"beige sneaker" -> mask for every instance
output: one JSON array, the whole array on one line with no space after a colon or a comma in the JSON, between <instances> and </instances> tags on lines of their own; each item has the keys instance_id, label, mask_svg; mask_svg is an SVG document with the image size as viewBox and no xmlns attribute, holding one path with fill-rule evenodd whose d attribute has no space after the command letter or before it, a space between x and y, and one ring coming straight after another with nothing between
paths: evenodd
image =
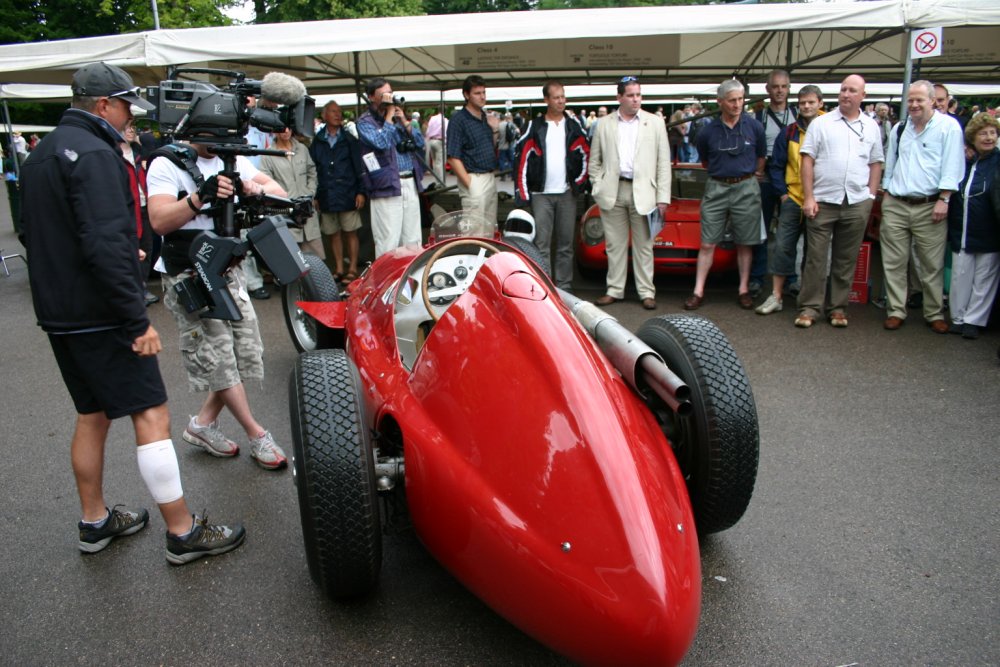
<instances>
[{"instance_id":1,"label":"beige sneaker","mask_svg":"<svg viewBox=\"0 0 1000 667\"><path fill-rule=\"evenodd\" d=\"M781 299L777 297L772 293L762 304L755 309L756 314L767 315L772 313L781 311L783 308L783 304Z\"/></svg>"}]
</instances>

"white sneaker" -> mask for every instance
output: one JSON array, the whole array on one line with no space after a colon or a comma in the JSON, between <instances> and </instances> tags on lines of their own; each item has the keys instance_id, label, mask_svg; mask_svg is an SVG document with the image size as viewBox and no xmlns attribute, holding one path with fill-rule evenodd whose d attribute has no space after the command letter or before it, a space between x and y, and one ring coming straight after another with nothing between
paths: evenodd
<instances>
[{"instance_id":1,"label":"white sneaker","mask_svg":"<svg viewBox=\"0 0 1000 667\"><path fill-rule=\"evenodd\" d=\"M182 439L190 444L200 447L210 454L217 457L232 457L239 454L239 446L234 442L226 437L219 429L219 421L217 420L206 426L202 426L196 422L195 417L191 417L188 425L182 434Z\"/></svg>"},{"instance_id":2,"label":"white sneaker","mask_svg":"<svg viewBox=\"0 0 1000 667\"><path fill-rule=\"evenodd\" d=\"M766 315L783 310L783 304L781 299L777 297L772 293L762 304L755 309L756 314Z\"/></svg>"},{"instance_id":3,"label":"white sneaker","mask_svg":"<svg viewBox=\"0 0 1000 667\"><path fill-rule=\"evenodd\" d=\"M262 467L266 469L279 469L287 465L287 460L282 449L276 445L270 432L265 432L261 437L249 439L251 450L250 456Z\"/></svg>"}]
</instances>

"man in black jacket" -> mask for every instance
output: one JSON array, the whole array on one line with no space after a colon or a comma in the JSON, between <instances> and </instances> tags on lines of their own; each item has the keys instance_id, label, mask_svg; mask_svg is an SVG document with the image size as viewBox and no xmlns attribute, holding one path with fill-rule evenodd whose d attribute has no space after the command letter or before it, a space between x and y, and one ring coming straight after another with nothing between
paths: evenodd
<instances>
[{"instance_id":1,"label":"man in black jacket","mask_svg":"<svg viewBox=\"0 0 1000 667\"><path fill-rule=\"evenodd\" d=\"M584 130L575 116L565 111L566 99L563 84L553 80L544 85L543 94L547 107L546 113L532 120L515 147L515 196L519 205L530 202L535 222L535 242L541 253L547 271L551 273L558 287L568 290L572 288L573 266L573 245L577 200L580 189L587 181L590 147ZM554 273L549 270L553 232L556 238L556 260Z\"/></svg>"},{"instance_id":2,"label":"man in black jacket","mask_svg":"<svg viewBox=\"0 0 1000 667\"><path fill-rule=\"evenodd\" d=\"M74 74L72 107L65 112L58 127L36 147L22 169L22 219L34 307L39 324L48 334L57 362L78 413L70 456L83 512L79 527L79 549L86 554L103 550L114 538L134 534L148 524L148 511L108 508L103 495L104 446L112 419L130 415L135 429L139 470L166 522L168 563L179 564L239 547L246 535L242 526L212 526L190 513L184 499L177 461L170 435L166 394L156 359L162 343L147 317L140 269L135 210L124 161L117 149L126 125L132 120L131 104L151 111L154 107L140 97L127 73L116 67L97 62L82 68Z\"/></svg>"}]
</instances>

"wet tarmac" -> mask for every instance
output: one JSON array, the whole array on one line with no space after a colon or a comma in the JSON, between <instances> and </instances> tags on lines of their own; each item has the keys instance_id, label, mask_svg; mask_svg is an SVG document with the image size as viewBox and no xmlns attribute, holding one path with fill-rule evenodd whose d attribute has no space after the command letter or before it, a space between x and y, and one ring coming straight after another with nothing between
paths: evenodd
<instances>
[{"instance_id":1,"label":"wet tarmac","mask_svg":"<svg viewBox=\"0 0 1000 667\"><path fill-rule=\"evenodd\" d=\"M850 327L840 330L821 322L808 331L793 328L794 308L765 317L738 308L733 276L712 278L703 313L728 335L747 368L760 416L761 458L756 490L747 514L736 527L703 540L703 617L686 665L987 665L1000 663L1000 474L996 463L1000 438L1000 333L994 328L975 341L933 334L915 313L898 333L881 329L883 312L868 304L849 308ZM154 513L149 529L86 558L76 551L77 500L67 450L75 418L45 336L35 324L25 265L14 258L9 278L0 274L0 440L3 543L0 547L0 663L12 665L333 665L558 665L567 663L492 612L439 567L411 534L386 537L380 588L369 599L346 605L325 600L308 576L291 473L260 471L247 455L217 460L184 444L179 438L186 416L196 411L202 397L188 392L177 348L176 327L160 303L149 312L165 343L159 362L170 394L174 438L189 503L215 521L242 520L249 531L246 545L231 554L175 569L164 562L163 521ZM253 411L280 443L290 450L287 381L296 355L283 321L278 294L256 303L266 350L266 379L248 388ZM150 504L136 467L131 425L119 419L108 438L105 484L109 502ZM657 314L679 312L692 278L658 278ZM629 300L607 309L632 329L649 316L630 290ZM0 213L0 249L20 251L5 210ZM575 287L582 299L600 296L602 286L580 280Z\"/></svg>"}]
</instances>

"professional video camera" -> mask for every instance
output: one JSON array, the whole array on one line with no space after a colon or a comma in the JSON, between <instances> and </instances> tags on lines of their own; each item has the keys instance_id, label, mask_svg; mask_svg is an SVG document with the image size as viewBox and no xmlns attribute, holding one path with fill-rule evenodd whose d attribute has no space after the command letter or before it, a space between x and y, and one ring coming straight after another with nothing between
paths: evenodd
<instances>
[{"instance_id":1,"label":"professional video camera","mask_svg":"<svg viewBox=\"0 0 1000 667\"><path fill-rule=\"evenodd\" d=\"M239 174L236 170L236 156L269 155L285 156L285 152L248 146L245 137L250 125L266 132L279 132L289 128L295 133L309 137L314 135L315 105L301 81L288 75L272 71L260 81L246 79L244 73L208 68L171 68L164 82L147 90L148 99L158 107L151 117L158 121L163 131L187 142L206 145L208 151L222 158L224 168L219 174L229 177L241 192ZM203 212L214 217L215 231L175 232L165 237L163 258L171 256L175 264L195 269L195 276L178 283L175 288L179 300L189 312L202 311L201 317L239 321L242 317L226 286L228 269L243 258L251 247L274 275L277 282L286 285L300 278L309 268L288 230L288 224L301 224L312 215L311 201L293 200L265 195L258 197L241 197L238 205L230 197ZM197 166L197 153L190 145L171 144L153 153L167 158L189 173L199 187L204 180ZM226 76L232 79L225 90L206 82L176 79L181 73L205 73ZM239 239L239 229L248 229L245 242ZM251 106L250 97L257 97L257 105Z\"/></svg>"},{"instance_id":2,"label":"professional video camera","mask_svg":"<svg viewBox=\"0 0 1000 667\"><path fill-rule=\"evenodd\" d=\"M250 125L266 132L279 132L291 127L293 133L312 138L314 133L315 101L307 95L305 85L294 77L278 72L270 72L262 80L246 79L244 73L211 68L169 68L166 80L157 87L148 87L147 98L158 108L149 117L159 122L162 131L180 139L202 143L227 144L245 144L244 138ZM201 81L176 79L179 74L204 73L228 77L232 80L225 89ZM257 97L257 106L250 106L249 97Z\"/></svg>"}]
</instances>

